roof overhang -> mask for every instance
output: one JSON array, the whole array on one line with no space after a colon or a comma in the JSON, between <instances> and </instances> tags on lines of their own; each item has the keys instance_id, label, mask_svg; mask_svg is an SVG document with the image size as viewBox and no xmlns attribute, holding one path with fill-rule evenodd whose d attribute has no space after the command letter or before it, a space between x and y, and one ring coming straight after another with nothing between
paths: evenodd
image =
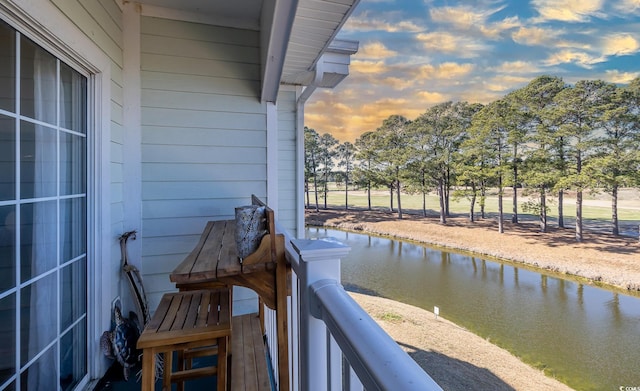
<instances>
[{"instance_id":1,"label":"roof overhang","mask_svg":"<svg viewBox=\"0 0 640 391\"><path fill-rule=\"evenodd\" d=\"M357 42L336 40L335 37L361 0L185 0L178 2L174 0L137 0L144 5L143 14L154 16L236 28L255 30L260 32L261 82L260 100L264 102L275 102L281 84L332 88L348 75L349 56L357 51ZM320 69L325 70L319 82L318 73Z\"/></svg>"}]
</instances>

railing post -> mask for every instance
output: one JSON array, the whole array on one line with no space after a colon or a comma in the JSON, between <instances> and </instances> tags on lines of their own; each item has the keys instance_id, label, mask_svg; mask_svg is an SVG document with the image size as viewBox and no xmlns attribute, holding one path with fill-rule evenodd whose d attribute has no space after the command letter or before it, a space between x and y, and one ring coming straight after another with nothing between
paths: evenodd
<instances>
[{"instance_id":1,"label":"railing post","mask_svg":"<svg viewBox=\"0 0 640 391\"><path fill-rule=\"evenodd\" d=\"M329 390L329 382L333 383L342 381L338 379L331 379L329 373L335 372L334 365L330 359L327 338L327 330L323 321L318 319L319 315L310 300L310 286L316 281L328 279L340 283L340 260L350 252L350 247L332 239L305 240L297 239L291 242L300 259L300 334L300 389L310 391L322 391Z\"/></svg>"}]
</instances>

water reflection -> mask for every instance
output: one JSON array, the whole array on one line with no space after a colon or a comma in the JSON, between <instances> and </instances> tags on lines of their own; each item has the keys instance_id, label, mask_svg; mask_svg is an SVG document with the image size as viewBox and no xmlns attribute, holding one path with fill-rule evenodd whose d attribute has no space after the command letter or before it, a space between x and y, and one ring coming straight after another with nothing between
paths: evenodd
<instances>
[{"instance_id":1,"label":"water reflection","mask_svg":"<svg viewBox=\"0 0 640 391\"><path fill-rule=\"evenodd\" d=\"M310 228L307 233L309 237L331 236L348 244L353 249L342 265L343 282L346 286L359 287L386 297L430 310L437 305L442 316L509 350L529 363L579 390L619 389L621 385L640 385L640 298L613 292L521 268L456 253L445 252L415 244L333 230Z\"/></svg>"}]
</instances>

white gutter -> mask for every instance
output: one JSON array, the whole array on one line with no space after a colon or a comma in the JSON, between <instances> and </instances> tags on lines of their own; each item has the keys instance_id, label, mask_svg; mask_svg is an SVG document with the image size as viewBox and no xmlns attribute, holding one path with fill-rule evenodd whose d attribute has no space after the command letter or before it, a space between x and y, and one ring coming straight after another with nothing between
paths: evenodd
<instances>
[{"instance_id":1,"label":"white gutter","mask_svg":"<svg viewBox=\"0 0 640 391\"><path fill-rule=\"evenodd\" d=\"M297 101L298 105L304 105L308 99L318 87L322 81L324 76L324 61L321 55L321 57L318 61L315 66L315 72L313 81L309 85L305 87L300 96L299 96Z\"/></svg>"}]
</instances>

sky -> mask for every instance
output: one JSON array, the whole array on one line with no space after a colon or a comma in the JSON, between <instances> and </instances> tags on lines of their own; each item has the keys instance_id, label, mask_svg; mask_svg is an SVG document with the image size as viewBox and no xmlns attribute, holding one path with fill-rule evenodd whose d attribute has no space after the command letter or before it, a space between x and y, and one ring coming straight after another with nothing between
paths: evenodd
<instances>
[{"instance_id":1,"label":"sky","mask_svg":"<svg viewBox=\"0 0 640 391\"><path fill-rule=\"evenodd\" d=\"M350 75L332 90L319 88L305 105L305 125L314 129L320 134L329 133L342 142L354 142L364 131L375 131L389 115L399 114L413 120L435 104L449 101L487 104L526 84L538 75L560 76L568 85L584 79L599 79L623 85L640 75L640 0L365 0L361 1L336 38L359 41L359 51L351 57Z\"/></svg>"}]
</instances>

